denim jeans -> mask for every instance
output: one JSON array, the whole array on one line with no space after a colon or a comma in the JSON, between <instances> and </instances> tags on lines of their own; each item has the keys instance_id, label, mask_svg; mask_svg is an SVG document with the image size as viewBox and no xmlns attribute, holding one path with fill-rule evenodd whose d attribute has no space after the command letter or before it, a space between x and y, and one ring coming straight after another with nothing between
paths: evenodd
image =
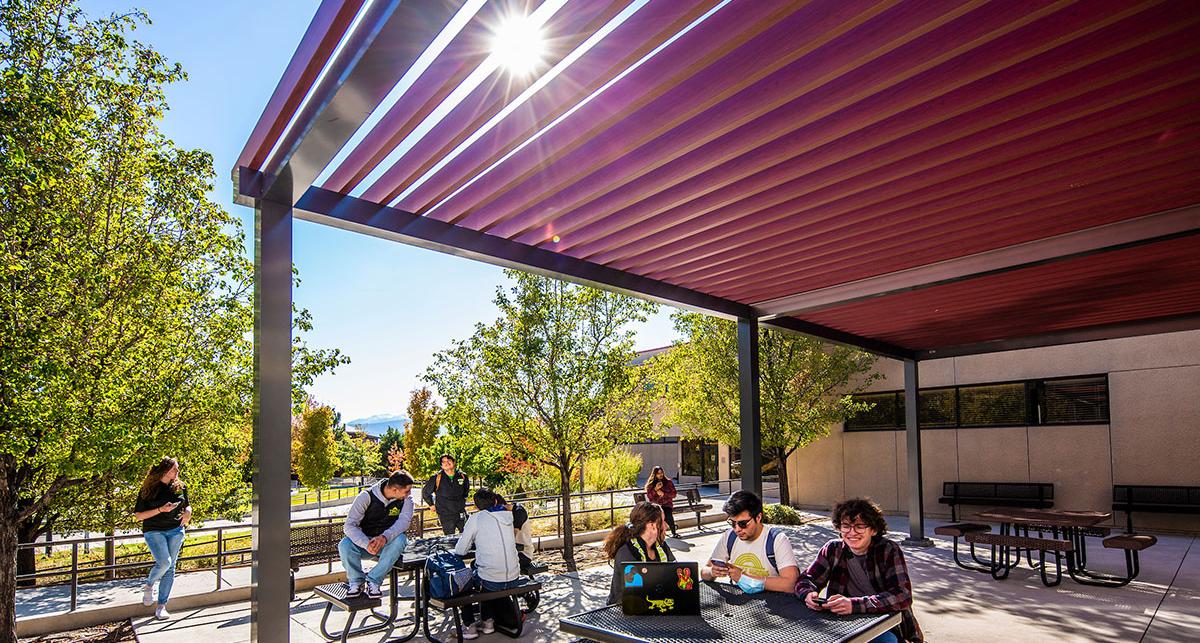
<instances>
[{"instance_id":1,"label":"denim jeans","mask_svg":"<svg viewBox=\"0 0 1200 643\"><path fill-rule=\"evenodd\" d=\"M407 545L407 537L402 534L391 540L382 548L377 556L370 555L366 549L359 546L348 537L344 537L339 543L339 552L342 564L346 572L348 582L352 587L361 584L364 579L369 579L377 585L382 585L387 575ZM362 566L362 558L377 558L378 562L369 573L364 573Z\"/></svg>"},{"instance_id":2,"label":"denim jeans","mask_svg":"<svg viewBox=\"0 0 1200 643\"><path fill-rule=\"evenodd\" d=\"M155 562L148 575L146 583L150 585L159 582L157 603L164 606L168 601L175 574L175 567L185 536L185 530L182 526L166 531L149 531L144 533L144 538Z\"/></svg>"},{"instance_id":3,"label":"denim jeans","mask_svg":"<svg viewBox=\"0 0 1200 643\"><path fill-rule=\"evenodd\" d=\"M898 639L894 633L890 631L888 631L874 638L870 643L899 643Z\"/></svg>"},{"instance_id":4,"label":"denim jeans","mask_svg":"<svg viewBox=\"0 0 1200 643\"><path fill-rule=\"evenodd\" d=\"M489 592L498 591L515 587L524 583L525 579L519 578L512 581L502 582L496 582L479 579L480 587L479 592ZM469 625L475 622L475 604L467 604L462 607L464 625ZM485 620L493 618L489 604L483 603L481 606L481 619Z\"/></svg>"}]
</instances>

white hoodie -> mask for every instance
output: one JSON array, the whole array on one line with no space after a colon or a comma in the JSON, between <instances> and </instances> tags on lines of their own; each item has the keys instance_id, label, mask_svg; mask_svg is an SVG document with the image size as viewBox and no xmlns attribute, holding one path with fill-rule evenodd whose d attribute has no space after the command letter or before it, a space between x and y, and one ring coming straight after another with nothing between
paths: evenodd
<instances>
[{"instance_id":1,"label":"white hoodie","mask_svg":"<svg viewBox=\"0 0 1200 643\"><path fill-rule=\"evenodd\" d=\"M472 514L465 524L464 530L457 542L454 552L461 556L466 554L474 543L475 549L475 563L478 576L484 580L492 582L509 582L519 578L520 570L514 535L512 512L502 511L480 511Z\"/></svg>"}]
</instances>

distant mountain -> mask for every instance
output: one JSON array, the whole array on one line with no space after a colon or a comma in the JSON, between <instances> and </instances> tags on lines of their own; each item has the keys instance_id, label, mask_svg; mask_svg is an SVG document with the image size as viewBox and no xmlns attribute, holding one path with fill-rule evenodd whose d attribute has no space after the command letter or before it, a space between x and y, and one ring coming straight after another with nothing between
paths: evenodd
<instances>
[{"instance_id":1,"label":"distant mountain","mask_svg":"<svg viewBox=\"0 0 1200 643\"><path fill-rule=\"evenodd\" d=\"M397 428L404 432L410 420L406 416L387 414L380 414L364 418L357 419L345 422L348 425L360 425L365 427L366 432L372 435L379 436L383 435L389 426Z\"/></svg>"}]
</instances>

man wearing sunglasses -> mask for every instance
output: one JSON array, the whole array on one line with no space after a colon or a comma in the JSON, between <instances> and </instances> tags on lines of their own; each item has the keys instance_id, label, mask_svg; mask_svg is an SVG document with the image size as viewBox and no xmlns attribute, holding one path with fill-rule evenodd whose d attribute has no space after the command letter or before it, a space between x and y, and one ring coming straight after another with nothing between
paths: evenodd
<instances>
[{"instance_id":1,"label":"man wearing sunglasses","mask_svg":"<svg viewBox=\"0 0 1200 643\"><path fill-rule=\"evenodd\" d=\"M790 541L782 530L763 526L763 503L756 494L744 490L733 493L723 507L730 530L716 545L708 562L702 571L702 576L706 581L727 577L749 594L764 591L792 592L799 577L798 563Z\"/></svg>"}]
</instances>

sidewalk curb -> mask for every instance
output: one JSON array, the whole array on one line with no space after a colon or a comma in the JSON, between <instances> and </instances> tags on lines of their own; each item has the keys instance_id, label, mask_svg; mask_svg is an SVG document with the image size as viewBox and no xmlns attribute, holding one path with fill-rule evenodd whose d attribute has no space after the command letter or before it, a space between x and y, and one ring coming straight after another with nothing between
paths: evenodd
<instances>
[{"instance_id":1,"label":"sidewalk curb","mask_svg":"<svg viewBox=\"0 0 1200 643\"><path fill-rule=\"evenodd\" d=\"M115 621L153 616L154 608L136 603L90 608L20 619L16 623L16 633L18 637L35 637L75 629L94 626ZM237 602L249 601L251 597L251 586L241 586L195 594L173 596L170 601L170 608L173 612ZM296 578L296 592L310 590L317 585L344 580L344 571Z\"/></svg>"}]
</instances>

